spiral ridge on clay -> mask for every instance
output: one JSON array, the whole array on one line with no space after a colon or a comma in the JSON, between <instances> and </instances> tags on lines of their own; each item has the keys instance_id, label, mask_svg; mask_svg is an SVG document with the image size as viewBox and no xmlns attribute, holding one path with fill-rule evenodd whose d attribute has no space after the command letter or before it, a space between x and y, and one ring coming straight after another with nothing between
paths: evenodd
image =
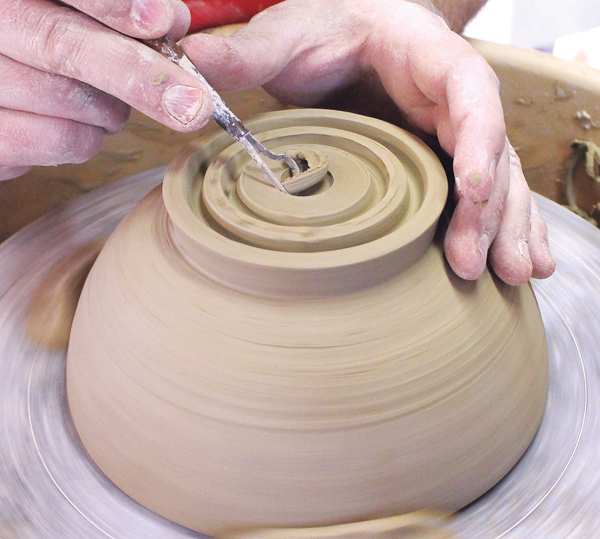
<instances>
[{"instance_id":1,"label":"spiral ridge on clay","mask_svg":"<svg viewBox=\"0 0 600 539\"><path fill-rule=\"evenodd\" d=\"M272 151L327 164L322 180L303 194L288 195L273 188L242 148L222 133L191 147L172 163L165 180L163 195L170 221L170 241L198 269L218 281L248 292L277 295L300 292L304 295L344 292L344 282L356 281L357 274L370 275L372 284L390 277L387 260L394 258L393 267L405 267L422 255L433 237L448 191L445 173L432 151L410 134L385 122L342 112L305 109L266 114L248 124L257 138ZM290 174L280 162L268 163L285 184ZM228 260L244 270L231 273L223 269L223 260ZM327 288L314 281L314 269L321 269ZM270 287L262 286L267 276L257 277L265 265L269 268ZM203 244L202 254L197 253L197 243Z\"/></svg>"}]
</instances>

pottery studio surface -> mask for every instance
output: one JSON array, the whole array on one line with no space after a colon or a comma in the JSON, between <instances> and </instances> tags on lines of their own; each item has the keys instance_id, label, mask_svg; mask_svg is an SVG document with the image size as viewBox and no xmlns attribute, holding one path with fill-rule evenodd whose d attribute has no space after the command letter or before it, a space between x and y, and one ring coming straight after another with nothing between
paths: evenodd
<instances>
[{"instance_id":1,"label":"pottery studio surface","mask_svg":"<svg viewBox=\"0 0 600 539\"><path fill-rule=\"evenodd\" d=\"M344 130L374 140L381 148L362 150L352 172L408 169L403 186L381 177L377 186L352 191L340 209L308 216L271 195L219 134L180 153L197 135L179 135L136 115L124 132L106 141L103 151L88 164L39 170L0 186L4 236L13 235L0 248L1 425L0 535L11 538L80 537L203 537L202 532L219 537L401 537L408 531L427 537L593 537L600 527L597 514L600 478L594 450L599 434L597 315L592 303L598 293L599 231L547 198L538 197L560 268L549 281L532 283L539 309L529 286L511 290L488 275L474 287L452 277L432 239L437 215L423 226L427 241L412 229L407 237L393 222L400 211L409 229L422 204L443 207L443 199L430 203L427 187L411 185L414 170L428 181L437 181L400 157L409 154L421 164L433 157L424 149L412 149L404 135L374 135L383 124L365 119L368 133L348 124ZM573 138L598 141L600 77L594 72L538 53L476 42L501 79L509 132L533 189L561 202L561 178ZM34 345L26 332L34 308L57 297L40 295L40 284L49 281L76 290L104 240L128 214L102 253L84 292L86 314L104 311L101 321L78 314L67 372L66 351ZM250 221L223 196L223 184L257 212L292 213L308 223L326 219L324 237L307 241ZM241 187L229 186L219 178L204 198L211 210L194 206L201 198L196 177L186 167L229 151L222 176L241 166ZM260 91L225 98L243 119L281 106ZM290 146L301 144L294 129L308 113L302 111L251 124L258 133L284 129ZM190 254L186 226L201 216L209 226L207 252ZM390 371L390 349L418 357L424 347L435 350L428 360ZM380 225L351 213L359 206L376 207L385 198L389 214ZM576 193L583 208L596 187L578 169ZM208 370L191 372L181 361L201 349ZM468 359L460 348L484 327L488 332ZM318 291L303 289L316 268L326 274ZM147 348L150 360L141 371L129 349ZM163 336L152 323L162 315L178 323ZM156 285L156 276L174 268L179 277L169 277L171 292ZM127 323L139 319L147 330L128 342ZM169 237L161 243L139 226L145 221ZM126 256L129 276L114 274L114 259ZM258 364L241 370L237 359L250 350ZM423 301L440 305L433 318L413 305ZM262 267L252 249L270 249L274 256ZM181 283L187 279L213 284L193 293ZM366 221L362 231L343 231L344 220ZM472 335L456 342L457 328L472 323ZM309 132L339 128L306 120ZM365 145L352 139L340 151L353 153ZM59 209L11 235L53 205ZM409 264L408 245L420 244L416 262ZM196 447L204 447L204 462L189 462ZM336 163L329 172L334 179L319 196L335 191ZM200 280L189 267L210 264ZM229 257L242 266L229 271L221 264ZM158 186L167 174L164 208ZM172 409L196 415L187 424ZM410 402L397 393L399 387L417 397ZM440 165L432 164L431 174L444 180ZM92 352L90 330L103 352ZM241 248L239 253L226 245L233 237ZM155 311L135 301L149 297ZM117 288L124 277L138 286ZM193 261L168 260L176 252ZM152 402L170 401L159 413ZM215 243L215 228L228 241ZM461 509L449 520L436 516ZM438 512L407 515L421 508ZM375 343L388 340L385 354ZM296 375L283 373L282 360ZM198 415L209 419L196 429ZM70 300L59 294L66 312ZM146 440L140 427L154 433Z\"/></svg>"}]
</instances>

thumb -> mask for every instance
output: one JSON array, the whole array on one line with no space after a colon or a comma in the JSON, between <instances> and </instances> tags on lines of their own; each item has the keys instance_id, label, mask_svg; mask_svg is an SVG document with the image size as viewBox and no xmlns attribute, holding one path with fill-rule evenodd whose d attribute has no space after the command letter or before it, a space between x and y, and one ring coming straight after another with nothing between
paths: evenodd
<instances>
[{"instance_id":1,"label":"thumb","mask_svg":"<svg viewBox=\"0 0 600 539\"><path fill-rule=\"evenodd\" d=\"M290 19L289 13L279 16L279 6L275 6L252 19L249 24L229 37L222 37L205 34L195 34L187 37L181 44L183 50L210 84L218 91L237 91L265 84L281 73L292 59L301 40L299 28L303 25L294 26Z\"/></svg>"}]
</instances>

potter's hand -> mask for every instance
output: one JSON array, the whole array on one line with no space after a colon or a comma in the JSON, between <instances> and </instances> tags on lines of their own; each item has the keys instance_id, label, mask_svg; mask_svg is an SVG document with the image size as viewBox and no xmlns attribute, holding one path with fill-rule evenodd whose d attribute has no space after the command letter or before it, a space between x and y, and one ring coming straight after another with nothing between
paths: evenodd
<instances>
[{"instance_id":1,"label":"potter's hand","mask_svg":"<svg viewBox=\"0 0 600 539\"><path fill-rule=\"evenodd\" d=\"M181 131L199 129L210 117L212 103L199 81L139 42L119 34L111 28L137 38L156 38L168 33L177 38L185 34L189 24L189 12L181 0L67 0L57 3L47 0L0 0L0 180L18 176L30 166L84 161L97 152L104 134L116 132L126 121L132 106L168 126Z\"/></svg>"},{"instance_id":2,"label":"potter's hand","mask_svg":"<svg viewBox=\"0 0 600 539\"><path fill-rule=\"evenodd\" d=\"M456 273L467 279L476 279L484 270L490 245L490 258L497 275L510 284L522 284L532 276L545 277L552 273L554 265L548 249L545 226L531 198L518 161L507 142L497 79L485 60L440 18L421 6L402 0L288 0L256 16L247 26L228 39L198 34L184 40L183 48L216 90L234 90L260 85L279 98L307 106L316 104L338 89L375 72L388 93L413 124L428 132L437 134L443 148L453 157L457 183L458 206L447 234L445 246L448 260Z\"/></svg>"}]
</instances>

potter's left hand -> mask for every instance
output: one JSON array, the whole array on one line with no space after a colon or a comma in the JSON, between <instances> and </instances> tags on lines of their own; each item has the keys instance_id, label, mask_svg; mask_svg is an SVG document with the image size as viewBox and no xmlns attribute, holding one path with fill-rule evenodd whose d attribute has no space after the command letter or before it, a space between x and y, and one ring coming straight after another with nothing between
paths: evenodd
<instances>
[{"instance_id":1,"label":"potter's left hand","mask_svg":"<svg viewBox=\"0 0 600 539\"><path fill-rule=\"evenodd\" d=\"M306 106L317 104L333 92L373 74L378 76L386 91L414 125L429 133L436 134L444 150L454 157L454 168L457 179L456 193L458 204L445 240L446 257L456 273L466 279L477 279L484 271L488 254L496 274L506 282L515 285L527 282L531 276L543 278L553 273L554 264L548 248L546 227L532 198L522 173L519 160L507 141L497 79L486 61L439 16L418 4L402 0L288 0L256 16L247 26L229 38L197 34L186 39L182 47L217 91L232 91L259 85L280 99ZM433 10L435 4L457 30L457 24L456 3L421 0ZM449 14L443 12L443 5L454 5ZM471 4L482 4L481 0L471 0Z\"/></svg>"}]
</instances>

